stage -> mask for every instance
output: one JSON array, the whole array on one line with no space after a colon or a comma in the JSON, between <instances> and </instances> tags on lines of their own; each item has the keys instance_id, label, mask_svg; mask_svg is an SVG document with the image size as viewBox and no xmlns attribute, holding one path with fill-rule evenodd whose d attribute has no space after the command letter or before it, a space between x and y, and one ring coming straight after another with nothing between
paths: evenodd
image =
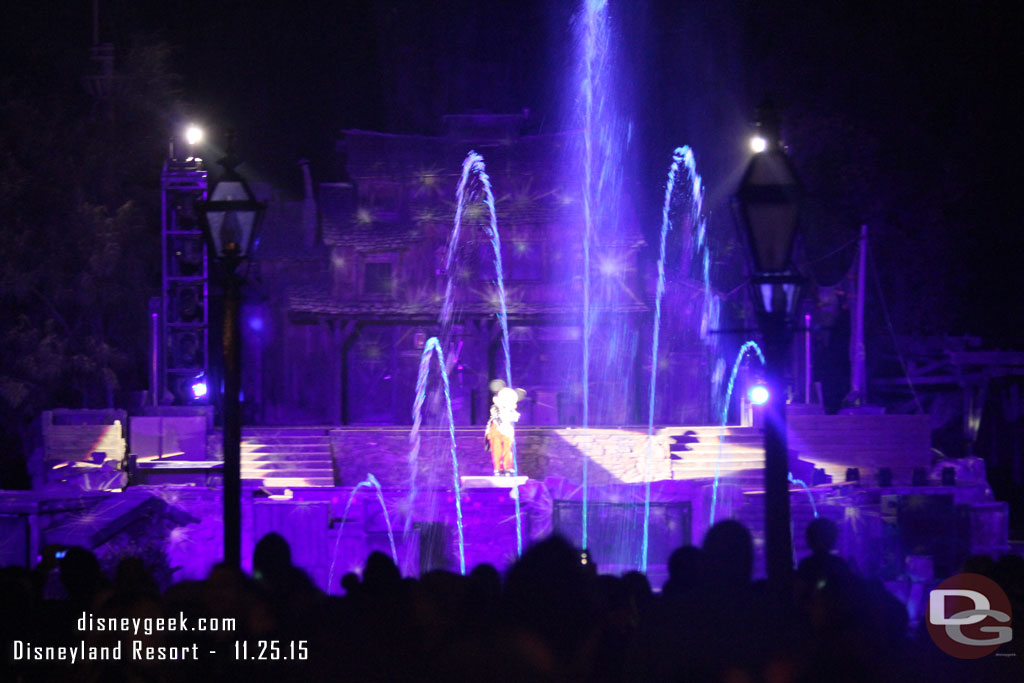
<instances>
[{"instance_id":1,"label":"stage","mask_svg":"<svg viewBox=\"0 0 1024 683\"><path fill-rule=\"evenodd\" d=\"M370 551L386 552L410 577L434 569L461 571L486 562L503 571L533 542L554 532L587 549L599 571L617 574L644 567L655 588L665 581L667 556L680 545L700 543L711 522L734 517L749 527L755 541L755 575L763 575L763 435L757 427L658 427L650 437L644 428L524 427L517 431L518 477L492 477L480 428L457 427L453 459L448 429L423 429L417 457L410 458L409 427L256 427L243 430L242 558L248 570L255 541L274 530L290 541L294 560L325 591L338 592L341 575L360 571ZM33 565L47 545L81 545L94 551L108 567L124 554L141 553L171 580L203 578L223 554L220 436L203 417L129 418L123 415L90 414L94 425L79 413L52 416L44 426L43 481L34 491L0 493L0 564ZM789 415L792 528L796 560L806 553L803 530L816 515L834 520L841 527L838 552L865 574L893 581L906 576L908 563L927 557L935 577L952 572L968 554L1008 552L1008 506L993 500L980 462L959 461L931 466L926 419L914 416L857 415L837 416L794 414Z\"/></svg>"}]
</instances>

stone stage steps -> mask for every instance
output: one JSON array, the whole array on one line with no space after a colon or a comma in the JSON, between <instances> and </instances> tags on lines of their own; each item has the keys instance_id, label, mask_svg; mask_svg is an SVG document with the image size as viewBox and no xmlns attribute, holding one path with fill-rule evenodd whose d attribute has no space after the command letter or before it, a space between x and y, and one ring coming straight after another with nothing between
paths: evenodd
<instances>
[{"instance_id":1,"label":"stone stage steps","mask_svg":"<svg viewBox=\"0 0 1024 683\"><path fill-rule=\"evenodd\" d=\"M260 486L271 489L335 486L334 461L328 428L286 427L244 427L242 431L241 452L241 474L243 481L255 482Z\"/></svg>"},{"instance_id":2,"label":"stone stage steps","mask_svg":"<svg viewBox=\"0 0 1024 683\"><path fill-rule=\"evenodd\" d=\"M588 436L580 430L525 426L517 431L522 472L535 479L574 473L563 466L587 451L596 467L606 469L610 483L644 481L712 479L716 476L744 487L761 487L764 459L762 430L751 427L680 426L658 428L654 439L659 443L648 472L645 476L647 439L643 429L610 430L594 428ZM403 485L408 475L408 427L244 427L242 445L242 479L257 481L266 488L350 485L362 480L370 471L385 485ZM478 425L456 427L461 474L481 475L491 470ZM532 467L531 458L538 442L556 466L548 468ZM551 449L553 439L564 441L571 438L575 452L557 453ZM436 464L440 478L447 478L448 457ZM439 436L424 429L424 442L429 444ZM420 460L431 450L425 446Z\"/></svg>"}]
</instances>

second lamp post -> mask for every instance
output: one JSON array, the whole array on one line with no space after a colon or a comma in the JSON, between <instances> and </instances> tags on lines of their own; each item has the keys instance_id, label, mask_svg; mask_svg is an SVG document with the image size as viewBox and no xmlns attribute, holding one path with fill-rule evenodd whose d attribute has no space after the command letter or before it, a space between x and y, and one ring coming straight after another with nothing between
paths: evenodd
<instances>
[{"instance_id":1,"label":"second lamp post","mask_svg":"<svg viewBox=\"0 0 1024 683\"><path fill-rule=\"evenodd\" d=\"M791 262L802 196L802 187L780 141L778 119L769 105L762 105L759 115L760 142L748 164L736 196L739 217L746 233L750 252L752 292L764 346L766 381L771 395L765 406L765 540L766 568L769 582L777 586L784 585L792 570L793 552L790 524L789 475L785 411L786 369L789 362L794 317L801 277Z\"/></svg>"},{"instance_id":2,"label":"second lamp post","mask_svg":"<svg viewBox=\"0 0 1024 683\"><path fill-rule=\"evenodd\" d=\"M210 249L221 268L224 281L224 314L222 338L224 362L223 419L223 441L224 463L223 475L224 559L228 565L238 568L241 564L241 413L240 400L241 378L241 345L240 324L241 288L244 278L242 267L250 256L265 207L264 203L257 200L249 185L236 170L240 160L234 155L232 140L229 136L227 154L218 162L225 171L209 191L209 198L199 204L198 211Z\"/></svg>"}]
</instances>

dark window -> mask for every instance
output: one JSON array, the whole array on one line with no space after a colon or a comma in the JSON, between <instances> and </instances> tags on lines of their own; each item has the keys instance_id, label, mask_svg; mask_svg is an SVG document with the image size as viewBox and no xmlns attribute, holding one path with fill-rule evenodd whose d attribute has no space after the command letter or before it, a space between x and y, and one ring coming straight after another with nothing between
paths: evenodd
<instances>
[{"instance_id":1,"label":"dark window","mask_svg":"<svg viewBox=\"0 0 1024 683\"><path fill-rule=\"evenodd\" d=\"M392 291L392 264L386 262L382 263L366 263L364 277L364 294L390 294Z\"/></svg>"}]
</instances>

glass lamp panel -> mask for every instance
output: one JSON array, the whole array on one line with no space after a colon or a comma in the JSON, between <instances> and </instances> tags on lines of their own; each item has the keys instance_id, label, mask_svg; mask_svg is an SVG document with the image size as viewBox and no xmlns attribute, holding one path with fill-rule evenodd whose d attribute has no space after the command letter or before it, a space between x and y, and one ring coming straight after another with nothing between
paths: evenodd
<instances>
[{"instance_id":1,"label":"glass lamp panel","mask_svg":"<svg viewBox=\"0 0 1024 683\"><path fill-rule=\"evenodd\" d=\"M226 211L209 211L207 217L215 250L218 256L224 256L225 250L232 251L238 257L245 257L249 249L256 213L252 210L242 210L235 209ZM241 181L227 180L217 184L209 199L211 203L232 201L241 202L248 202L252 200Z\"/></svg>"},{"instance_id":2,"label":"glass lamp panel","mask_svg":"<svg viewBox=\"0 0 1024 683\"><path fill-rule=\"evenodd\" d=\"M756 265L758 270L767 272L780 271L787 269L792 243L796 228L798 206L790 203L759 203L746 206L747 217L757 261Z\"/></svg>"}]
</instances>

